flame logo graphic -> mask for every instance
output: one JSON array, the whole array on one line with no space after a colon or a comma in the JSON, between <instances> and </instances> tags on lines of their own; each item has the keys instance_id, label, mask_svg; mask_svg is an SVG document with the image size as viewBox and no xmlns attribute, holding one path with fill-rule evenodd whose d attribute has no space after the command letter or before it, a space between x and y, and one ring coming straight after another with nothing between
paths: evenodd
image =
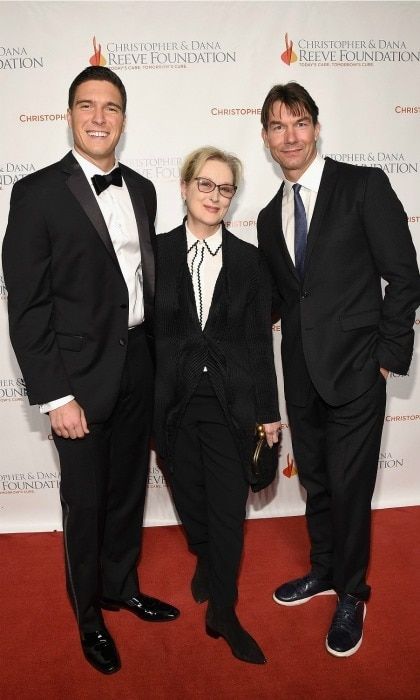
<instances>
[{"instance_id":1,"label":"flame logo graphic","mask_svg":"<svg viewBox=\"0 0 420 700\"><path fill-rule=\"evenodd\" d=\"M293 457L292 459L288 453L287 456L287 465L282 471L284 475L288 478L290 478L297 475L297 471Z\"/></svg>"},{"instance_id":2,"label":"flame logo graphic","mask_svg":"<svg viewBox=\"0 0 420 700\"><path fill-rule=\"evenodd\" d=\"M106 60L102 54L101 53L101 45L100 43L97 47L96 41L96 37L93 37L93 42L94 54L90 57L89 62L92 66L105 66L106 64Z\"/></svg>"},{"instance_id":3,"label":"flame logo graphic","mask_svg":"<svg viewBox=\"0 0 420 700\"><path fill-rule=\"evenodd\" d=\"M293 41L289 41L287 32L285 35L285 43L286 49L281 55L281 60L288 65L297 61L298 57L293 50Z\"/></svg>"}]
</instances>

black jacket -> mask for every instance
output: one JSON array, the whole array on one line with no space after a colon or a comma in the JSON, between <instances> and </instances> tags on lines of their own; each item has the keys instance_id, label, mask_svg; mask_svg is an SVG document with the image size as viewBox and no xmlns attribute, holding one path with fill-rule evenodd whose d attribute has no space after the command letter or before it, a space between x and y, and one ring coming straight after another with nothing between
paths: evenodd
<instances>
[{"instance_id":1,"label":"black jacket","mask_svg":"<svg viewBox=\"0 0 420 700\"><path fill-rule=\"evenodd\" d=\"M304 280L300 282L288 251L282 231L282 205L283 185L269 204L260 212L257 223L259 246L265 257L273 278L276 310L281 319L283 368L286 400L296 405L305 405L311 380L323 400L332 405L343 405L364 393L376 380L380 366L400 374L407 373L413 350L415 308L420 304L420 281L415 251L408 227L406 215L385 174L380 169L341 164L327 157L308 234ZM384 297L381 286L381 277L387 282Z\"/></svg>"},{"instance_id":2,"label":"black jacket","mask_svg":"<svg viewBox=\"0 0 420 700\"><path fill-rule=\"evenodd\" d=\"M211 380L243 457L244 464L248 464L252 436L256 422L265 423L279 420L277 387L272 345L271 314L271 293L269 273L257 248L237 238L223 227L222 242L223 266L217 281L207 323L202 331L198 320L191 277L187 265L187 245L185 228L183 225L168 233L157 236L157 273L155 319L155 334L157 365L155 414L155 436L159 453L169 459L178 424L206 366Z\"/></svg>"},{"instance_id":3,"label":"black jacket","mask_svg":"<svg viewBox=\"0 0 420 700\"><path fill-rule=\"evenodd\" d=\"M3 267L8 293L10 337L26 383L30 403L45 403L72 393L85 411L89 422L102 422L110 415L118 395L127 346L128 326L128 291L104 219L90 186L80 166L70 152L62 160L20 180L13 187L8 225L3 246ZM156 198L153 184L122 164L121 171L132 201L138 228L142 260L143 286L146 320L152 324L154 289L154 221L156 210Z\"/></svg>"}]
</instances>

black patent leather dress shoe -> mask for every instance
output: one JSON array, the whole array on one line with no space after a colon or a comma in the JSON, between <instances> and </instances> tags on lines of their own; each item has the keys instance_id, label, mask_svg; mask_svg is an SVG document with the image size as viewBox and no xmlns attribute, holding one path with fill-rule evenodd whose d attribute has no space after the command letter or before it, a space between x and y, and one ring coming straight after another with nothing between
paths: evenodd
<instances>
[{"instance_id":1,"label":"black patent leather dress shoe","mask_svg":"<svg viewBox=\"0 0 420 700\"><path fill-rule=\"evenodd\" d=\"M195 572L191 581L191 590L194 600L198 603L202 603L208 600L209 596L209 571L208 562L202 559L198 559Z\"/></svg>"},{"instance_id":2,"label":"black patent leather dress shoe","mask_svg":"<svg viewBox=\"0 0 420 700\"><path fill-rule=\"evenodd\" d=\"M273 598L276 603L287 606L293 606L300 605L307 602L312 598L319 595L332 595L336 593L332 588L332 582L325 579L319 579L311 573L305 576L285 583L274 591Z\"/></svg>"},{"instance_id":3,"label":"black patent leather dress shoe","mask_svg":"<svg viewBox=\"0 0 420 700\"><path fill-rule=\"evenodd\" d=\"M142 620L154 622L165 622L174 620L178 618L180 613L178 609L171 605L161 601L155 598L140 593L124 601L117 601L104 598L101 601L101 607L106 610L117 611L121 609L127 610L133 613Z\"/></svg>"},{"instance_id":4,"label":"black patent leather dress shoe","mask_svg":"<svg viewBox=\"0 0 420 700\"><path fill-rule=\"evenodd\" d=\"M335 656L340 657L347 657L352 655L358 650L361 645L363 637L363 624L366 613L366 603L349 594L345 594L339 597L336 610L326 640L326 647L329 652Z\"/></svg>"},{"instance_id":5,"label":"black patent leather dress shoe","mask_svg":"<svg viewBox=\"0 0 420 700\"><path fill-rule=\"evenodd\" d=\"M83 652L88 662L97 670L104 674L111 674L117 672L121 667L119 656L113 640L111 636L107 630L102 629L92 632L81 632L81 643Z\"/></svg>"},{"instance_id":6,"label":"black patent leather dress shoe","mask_svg":"<svg viewBox=\"0 0 420 700\"><path fill-rule=\"evenodd\" d=\"M250 634L242 627L232 607L224 608L215 608L209 605L206 614L206 631L209 636L215 638L223 637L230 647L233 655L240 660L248 663L259 664L265 664L267 661L260 647Z\"/></svg>"}]
</instances>

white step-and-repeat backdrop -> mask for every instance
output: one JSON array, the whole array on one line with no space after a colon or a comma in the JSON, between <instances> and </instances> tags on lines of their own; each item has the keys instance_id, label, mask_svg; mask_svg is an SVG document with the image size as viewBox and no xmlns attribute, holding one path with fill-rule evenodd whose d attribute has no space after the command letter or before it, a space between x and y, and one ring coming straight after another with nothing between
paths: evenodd
<instances>
[{"instance_id":1,"label":"white step-and-repeat backdrop","mask_svg":"<svg viewBox=\"0 0 420 700\"><path fill-rule=\"evenodd\" d=\"M245 162L245 182L231 207L230 228L235 235L255 243L257 211L272 197L280 183L278 169L271 163L260 137L259 109L272 84L294 80L303 83L319 105L322 130L321 152L343 162L381 167L388 175L405 208L417 248L420 243L420 4L413 2L152 2L0 2L0 76L2 112L0 162L0 231L5 231L11 187L16 180L62 157L72 145L65 115L68 87L74 76L96 58L119 74L128 91L128 125L120 147L121 160L152 180L157 188L159 205L157 231L166 231L178 224L183 216L178 182L180 161L192 148L211 143L234 152ZM7 321L7 290L0 276L0 333L3 339L0 360L0 532L40 531L60 528L59 467L49 432L49 420L28 404L24 382L9 343ZM420 350L418 342L409 377L389 376L389 395L374 502L375 507L419 504ZM249 497L249 517L267 517L304 513L304 496L298 485L284 403L280 390L283 421L283 439L278 480L261 495ZM147 525L171 524L177 521L165 481L152 453L145 521ZM274 332L277 359L279 355L280 328Z\"/></svg>"}]
</instances>

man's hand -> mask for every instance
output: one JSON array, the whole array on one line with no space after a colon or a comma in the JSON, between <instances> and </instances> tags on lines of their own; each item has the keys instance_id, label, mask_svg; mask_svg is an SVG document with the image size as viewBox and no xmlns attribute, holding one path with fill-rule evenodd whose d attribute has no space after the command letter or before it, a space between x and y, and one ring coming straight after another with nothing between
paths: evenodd
<instances>
[{"instance_id":1,"label":"man's hand","mask_svg":"<svg viewBox=\"0 0 420 700\"><path fill-rule=\"evenodd\" d=\"M386 369L382 367L381 366L380 371L383 376L386 381L387 379L389 374L389 370Z\"/></svg>"},{"instance_id":2,"label":"man's hand","mask_svg":"<svg viewBox=\"0 0 420 700\"><path fill-rule=\"evenodd\" d=\"M274 422L276 423L263 424L264 429L267 443L271 448L275 442L276 444L279 440L279 434L281 430L281 422Z\"/></svg>"},{"instance_id":3,"label":"man's hand","mask_svg":"<svg viewBox=\"0 0 420 700\"><path fill-rule=\"evenodd\" d=\"M84 437L89 431L85 415L83 410L76 400L71 400L70 402L61 407L51 410L49 414L52 429L59 437L75 439Z\"/></svg>"}]
</instances>

